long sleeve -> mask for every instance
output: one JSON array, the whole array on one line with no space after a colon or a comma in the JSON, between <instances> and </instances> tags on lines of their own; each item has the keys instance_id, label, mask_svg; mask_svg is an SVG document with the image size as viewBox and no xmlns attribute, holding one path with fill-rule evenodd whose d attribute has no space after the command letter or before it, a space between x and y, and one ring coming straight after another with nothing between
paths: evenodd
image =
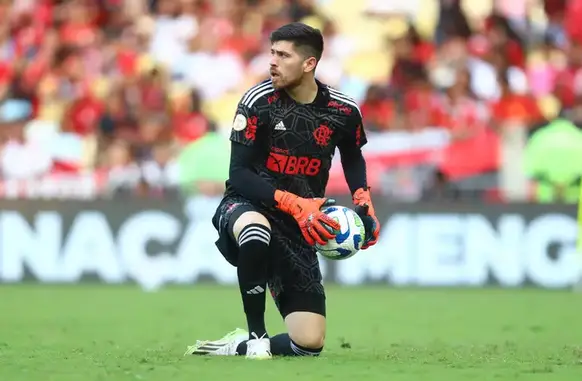
<instances>
[{"instance_id":1,"label":"long sleeve","mask_svg":"<svg viewBox=\"0 0 582 381\"><path fill-rule=\"evenodd\" d=\"M257 159L255 149L251 146L246 146L236 142L231 142L231 156L229 174L229 180L234 189L242 196L251 201L260 202L268 206L275 206L275 201L274 197L276 189L268 182L262 178L254 170L254 165Z\"/></svg>"},{"instance_id":2,"label":"long sleeve","mask_svg":"<svg viewBox=\"0 0 582 381\"><path fill-rule=\"evenodd\" d=\"M367 187L367 182L366 163L360 148L355 145L349 148L344 148L340 151L341 157L341 161L346 181L352 194L358 189Z\"/></svg>"},{"instance_id":3,"label":"long sleeve","mask_svg":"<svg viewBox=\"0 0 582 381\"><path fill-rule=\"evenodd\" d=\"M367 182L366 163L360 148L367 143L367 138L363 126L361 117L359 110L350 118L348 128L345 135L338 145L341 157L341 161L346 181L352 194L358 189L367 187Z\"/></svg>"}]
</instances>

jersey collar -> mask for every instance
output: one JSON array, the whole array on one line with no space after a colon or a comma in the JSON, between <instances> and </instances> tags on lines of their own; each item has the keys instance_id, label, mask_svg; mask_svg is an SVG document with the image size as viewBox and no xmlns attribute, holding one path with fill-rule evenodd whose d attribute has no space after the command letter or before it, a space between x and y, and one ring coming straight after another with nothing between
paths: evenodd
<instances>
[{"instance_id":1,"label":"jersey collar","mask_svg":"<svg viewBox=\"0 0 582 381\"><path fill-rule=\"evenodd\" d=\"M318 92L313 102L308 105L311 105L323 107L327 107L330 100L330 96L329 91L327 85L323 83L316 79L315 80L318 87ZM292 102L296 102L284 91L279 92L288 100Z\"/></svg>"},{"instance_id":2,"label":"jersey collar","mask_svg":"<svg viewBox=\"0 0 582 381\"><path fill-rule=\"evenodd\" d=\"M326 107L330 100L330 96L329 91L327 85L323 84L323 83L316 79L315 80L319 89L316 97L313 103L314 105L319 106Z\"/></svg>"}]
</instances>

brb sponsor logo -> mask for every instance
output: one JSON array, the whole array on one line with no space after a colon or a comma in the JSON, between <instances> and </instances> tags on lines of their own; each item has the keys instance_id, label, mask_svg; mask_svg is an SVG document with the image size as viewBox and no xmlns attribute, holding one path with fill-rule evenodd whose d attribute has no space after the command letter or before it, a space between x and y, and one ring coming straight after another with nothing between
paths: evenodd
<instances>
[{"instance_id":1,"label":"brb sponsor logo","mask_svg":"<svg viewBox=\"0 0 582 381\"><path fill-rule=\"evenodd\" d=\"M317 158L313 158L304 156L287 155L285 150L276 149L275 146L267 159L266 167L271 171L288 175L300 175L315 176L320 173L321 165L321 160Z\"/></svg>"}]
</instances>

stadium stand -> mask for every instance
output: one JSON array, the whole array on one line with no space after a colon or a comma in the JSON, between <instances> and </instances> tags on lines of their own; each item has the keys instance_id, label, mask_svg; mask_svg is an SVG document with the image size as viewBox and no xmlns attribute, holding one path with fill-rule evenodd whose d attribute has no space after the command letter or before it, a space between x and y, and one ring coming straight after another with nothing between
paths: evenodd
<instances>
[{"instance_id":1,"label":"stadium stand","mask_svg":"<svg viewBox=\"0 0 582 381\"><path fill-rule=\"evenodd\" d=\"M122 195L174 197L196 191L221 192L221 186L206 186L224 181L204 170L197 177L192 160L193 145L218 144L216 139L199 140L206 135L223 137L228 156L227 137L237 101L244 90L267 75L269 31L289 21L303 21L323 30L327 48L318 70L318 77L359 100L370 138L366 152L371 185L384 197L399 201L417 201L433 197L477 199L492 202L535 200L575 202L582 168L572 168L566 176L550 176L561 168L545 168L543 174L529 163L528 144L530 137L559 121L574 126L574 133L582 134L582 22L582 0L484 0L480 1L442 0L84 0L0 1L0 77L0 196L12 198L40 197L81 198L113 197ZM340 168L335 165L329 185L329 192L347 192ZM443 182L451 192L432 192ZM217 157L214 165L227 165L228 161Z\"/></svg>"}]
</instances>

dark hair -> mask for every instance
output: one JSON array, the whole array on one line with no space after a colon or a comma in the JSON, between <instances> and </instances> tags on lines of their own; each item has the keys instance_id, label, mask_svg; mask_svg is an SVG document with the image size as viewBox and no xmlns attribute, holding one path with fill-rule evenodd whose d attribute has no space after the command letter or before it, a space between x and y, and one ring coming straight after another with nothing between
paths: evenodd
<instances>
[{"instance_id":1,"label":"dark hair","mask_svg":"<svg viewBox=\"0 0 582 381\"><path fill-rule=\"evenodd\" d=\"M200 112L202 107L201 104L201 99L200 94L197 90L193 89L190 93L191 109L191 111L196 112Z\"/></svg>"},{"instance_id":2,"label":"dark hair","mask_svg":"<svg viewBox=\"0 0 582 381\"><path fill-rule=\"evenodd\" d=\"M295 47L303 53L307 57L314 56L318 62L321 58L324 47L324 43L322 34L320 30L299 22L295 22L285 25L272 32L270 38L271 43L282 41L289 41L293 43Z\"/></svg>"},{"instance_id":3,"label":"dark hair","mask_svg":"<svg viewBox=\"0 0 582 381\"><path fill-rule=\"evenodd\" d=\"M497 77L498 83L502 86L506 88L510 88L511 86L509 75L509 71L506 69L502 69L497 72Z\"/></svg>"}]
</instances>

